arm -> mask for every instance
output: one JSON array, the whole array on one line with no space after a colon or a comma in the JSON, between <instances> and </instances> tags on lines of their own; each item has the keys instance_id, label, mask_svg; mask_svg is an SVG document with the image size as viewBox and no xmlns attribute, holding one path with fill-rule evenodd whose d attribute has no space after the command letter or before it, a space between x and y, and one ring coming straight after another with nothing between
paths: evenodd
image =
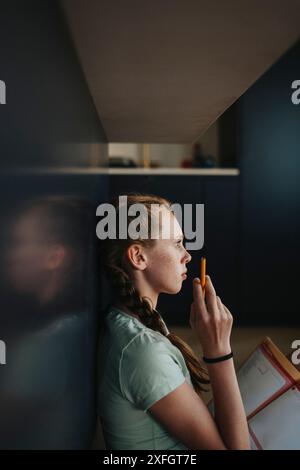
<instances>
[{"instance_id":1,"label":"arm","mask_svg":"<svg viewBox=\"0 0 300 470\"><path fill-rule=\"evenodd\" d=\"M225 450L226 446L208 409L203 401L194 390L186 381L173 391L159 400L149 408L150 413L174 436L186 446L190 449L201 450Z\"/></svg>"},{"instance_id":2,"label":"arm","mask_svg":"<svg viewBox=\"0 0 300 470\"><path fill-rule=\"evenodd\" d=\"M247 422L234 367L233 359L214 364L207 364L213 394L215 411L215 421L221 435L228 449L249 449L249 434Z\"/></svg>"},{"instance_id":3,"label":"arm","mask_svg":"<svg viewBox=\"0 0 300 470\"><path fill-rule=\"evenodd\" d=\"M208 365L208 369L215 403L215 421L202 400L190 385L186 382L169 394L154 404L149 410L158 420L189 448L194 449L250 449L248 427L234 368L233 358L226 361ZM190 324L197 334L202 345L203 351L206 357L213 357L227 354L230 350L230 336L232 324L232 316L229 311L221 302L220 298L216 296L213 286L209 277L207 275L206 290L206 306L199 280L194 279L194 301L191 308Z\"/></svg>"},{"instance_id":4,"label":"arm","mask_svg":"<svg viewBox=\"0 0 300 470\"><path fill-rule=\"evenodd\" d=\"M240 398L239 391L235 391L235 374L232 373L233 365L231 364L227 365L219 363L208 367L216 369L210 373L212 383L212 387L217 386L228 387L227 393L214 394L216 414L216 422L212 417L207 407L201 398L186 381L170 393L158 401L149 408L150 413L165 427L176 437L190 449L201 450L222 450L233 449L237 450L250 449L248 430L242 404L239 408ZM234 395L224 404L230 394L230 388Z\"/></svg>"}]
</instances>

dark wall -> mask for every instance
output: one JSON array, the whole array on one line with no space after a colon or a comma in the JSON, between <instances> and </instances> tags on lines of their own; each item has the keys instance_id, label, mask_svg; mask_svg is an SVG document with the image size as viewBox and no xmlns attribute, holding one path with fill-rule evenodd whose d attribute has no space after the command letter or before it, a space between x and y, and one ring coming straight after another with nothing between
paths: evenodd
<instances>
[{"instance_id":1,"label":"dark wall","mask_svg":"<svg viewBox=\"0 0 300 470\"><path fill-rule=\"evenodd\" d=\"M0 36L0 79L6 82L7 103L0 106L0 214L2 225L0 237L0 339L6 342L7 363L0 366L0 449L76 449L89 448L93 439L96 415L95 398L95 353L98 323L96 309L100 302L101 291L97 282L97 267L95 263L96 222L94 206L106 201L108 192L108 177L100 174L96 177L84 171L80 175L71 171L37 172L37 167L60 167L79 166L83 169L93 163L104 166L107 145L105 134L97 114L61 12L55 0L27 1L2 1L0 8L1 21ZM26 273L32 267L30 261L22 262L20 255L36 250L40 243L45 243L45 250L50 249L41 224L37 222L35 234L15 240L12 229L24 212L18 212L20 204L47 196L63 196L61 210L70 211L68 196L74 197L76 204L69 226L60 223L59 242L70 248L75 261L60 279L64 288L60 285L50 301L41 304L33 291L21 292L21 284L16 276L12 285L8 272L13 265L14 277L19 270ZM55 215L45 220L56 228L61 216ZM17 170L19 166L26 167L26 172ZM53 234L46 231L50 239Z\"/></svg>"},{"instance_id":2,"label":"dark wall","mask_svg":"<svg viewBox=\"0 0 300 470\"><path fill-rule=\"evenodd\" d=\"M239 151L241 175L241 261L242 289L241 294L244 324L299 325L299 311L298 288L299 273L300 205L300 105L293 105L291 99L291 83L300 77L300 43L298 43L278 62L246 92L239 102Z\"/></svg>"},{"instance_id":3,"label":"dark wall","mask_svg":"<svg viewBox=\"0 0 300 470\"><path fill-rule=\"evenodd\" d=\"M219 118L217 122L218 122L218 135L219 157L219 163L221 167L235 168L238 166L237 143L237 110L238 108L237 103L233 103Z\"/></svg>"},{"instance_id":4,"label":"dark wall","mask_svg":"<svg viewBox=\"0 0 300 470\"><path fill-rule=\"evenodd\" d=\"M6 83L7 95L7 105L0 105L0 149L2 166L33 165L86 166L99 154L99 162L102 166L105 162L101 155L101 143L107 140L97 114L61 12L55 0L47 0L5 1L1 0L0 55L0 79Z\"/></svg>"}]
</instances>

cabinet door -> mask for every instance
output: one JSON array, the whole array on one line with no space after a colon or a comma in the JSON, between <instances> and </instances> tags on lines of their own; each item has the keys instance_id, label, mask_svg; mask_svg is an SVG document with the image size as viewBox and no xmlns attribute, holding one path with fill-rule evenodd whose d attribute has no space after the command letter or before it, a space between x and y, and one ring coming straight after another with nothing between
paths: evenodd
<instances>
[{"instance_id":1,"label":"cabinet door","mask_svg":"<svg viewBox=\"0 0 300 470\"><path fill-rule=\"evenodd\" d=\"M242 324L242 313L240 308L239 295L239 247L238 224L238 203L239 177L235 176L221 176L219 177L207 177L205 181L204 200L205 198L205 234L204 251L207 258L207 272L211 277L217 293L220 297L222 301L229 309L234 316L235 324Z\"/></svg>"}]
</instances>

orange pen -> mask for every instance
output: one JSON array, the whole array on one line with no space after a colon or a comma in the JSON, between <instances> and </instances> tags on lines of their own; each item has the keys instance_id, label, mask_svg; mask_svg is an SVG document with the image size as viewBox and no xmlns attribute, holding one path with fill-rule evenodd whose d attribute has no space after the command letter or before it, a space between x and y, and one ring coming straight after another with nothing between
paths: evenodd
<instances>
[{"instance_id":1,"label":"orange pen","mask_svg":"<svg viewBox=\"0 0 300 470\"><path fill-rule=\"evenodd\" d=\"M200 270L200 278L201 284L203 291L204 296L205 296L205 292L206 270L206 259L205 257L201 257Z\"/></svg>"}]
</instances>

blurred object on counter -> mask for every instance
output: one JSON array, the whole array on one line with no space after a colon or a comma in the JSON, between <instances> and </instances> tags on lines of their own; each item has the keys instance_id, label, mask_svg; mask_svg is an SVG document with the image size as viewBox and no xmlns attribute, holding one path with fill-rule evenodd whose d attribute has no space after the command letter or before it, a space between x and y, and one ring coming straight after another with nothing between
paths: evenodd
<instances>
[{"instance_id":1,"label":"blurred object on counter","mask_svg":"<svg viewBox=\"0 0 300 470\"><path fill-rule=\"evenodd\" d=\"M193 166L197 168L199 167L202 168L211 168L216 166L216 162L214 157L211 155L204 155L203 151L202 146L200 142L196 142L193 147L193 154L192 158Z\"/></svg>"},{"instance_id":2,"label":"blurred object on counter","mask_svg":"<svg viewBox=\"0 0 300 470\"><path fill-rule=\"evenodd\" d=\"M143 167L145 168L149 168L151 165L150 149L150 145L148 144L143 144L142 147L142 155Z\"/></svg>"},{"instance_id":3,"label":"blurred object on counter","mask_svg":"<svg viewBox=\"0 0 300 470\"><path fill-rule=\"evenodd\" d=\"M122 167L120 168L136 167L138 167L137 166L136 162L132 159L127 157L119 157L113 156L109 158L109 167L117 168Z\"/></svg>"},{"instance_id":4,"label":"blurred object on counter","mask_svg":"<svg viewBox=\"0 0 300 470\"><path fill-rule=\"evenodd\" d=\"M183 168L193 168L193 162L191 158L187 158L183 160L182 159L181 166Z\"/></svg>"},{"instance_id":5,"label":"blurred object on counter","mask_svg":"<svg viewBox=\"0 0 300 470\"><path fill-rule=\"evenodd\" d=\"M152 161L151 162L150 167L153 168L157 168L161 167L161 165L159 161L158 160L154 160Z\"/></svg>"},{"instance_id":6,"label":"blurred object on counter","mask_svg":"<svg viewBox=\"0 0 300 470\"><path fill-rule=\"evenodd\" d=\"M181 167L186 168L209 168L216 167L216 162L215 158L211 155L204 155L202 149L201 143L200 142L196 142L193 146L192 157L191 159L186 159L182 161L181 166Z\"/></svg>"}]
</instances>

